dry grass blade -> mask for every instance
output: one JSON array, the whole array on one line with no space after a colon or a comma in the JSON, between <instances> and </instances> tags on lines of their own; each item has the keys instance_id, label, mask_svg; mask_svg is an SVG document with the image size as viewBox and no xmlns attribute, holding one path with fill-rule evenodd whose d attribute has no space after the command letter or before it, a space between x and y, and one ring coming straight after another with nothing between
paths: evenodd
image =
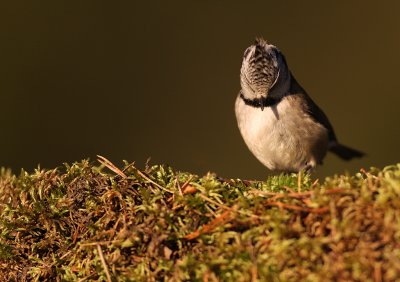
<instances>
[{"instance_id":1,"label":"dry grass blade","mask_svg":"<svg viewBox=\"0 0 400 282\"><path fill-rule=\"evenodd\" d=\"M199 198L200 197L205 200L217 206L227 210L231 210L233 208L228 207L213 200L202 194L199 194Z\"/></svg>"},{"instance_id":2,"label":"dry grass blade","mask_svg":"<svg viewBox=\"0 0 400 282\"><path fill-rule=\"evenodd\" d=\"M104 157L99 155L97 155L98 159L99 162L103 165L110 169L110 170L114 172L120 176L124 178L127 178L126 174L118 168L110 161Z\"/></svg>"},{"instance_id":3,"label":"dry grass blade","mask_svg":"<svg viewBox=\"0 0 400 282\"><path fill-rule=\"evenodd\" d=\"M103 267L103 268L105 272L107 279L108 282L111 282L112 281L111 278L106 262L104 258L104 257L101 246L99 245L101 244L97 244L97 248Z\"/></svg>"},{"instance_id":4,"label":"dry grass blade","mask_svg":"<svg viewBox=\"0 0 400 282\"><path fill-rule=\"evenodd\" d=\"M91 274L77 281L80 282L84 282L88 280L92 277L96 275L95 273Z\"/></svg>"},{"instance_id":5,"label":"dry grass blade","mask_svg":"<svg viewBox=\"0 0 400 282\"><path fill-rule=\"evenodd\" d=\"M173 191L162 186L154 181L150 178L143 172L138 169L132 164L131 164L128 166L135 170L135 172L141 176L144 179L150 183L161 189L173 194L174 193Z\"/></svg>"},{"instance_id":6,"label":"dry grass blade","mask_svg":"<svg viewBox=\"0 0 400 282\"><path fill-rule=\"evenodd\" d=\"M301 193L301 177L302 171L298 172L298 192Z\"/></svg>"}]
</instances>

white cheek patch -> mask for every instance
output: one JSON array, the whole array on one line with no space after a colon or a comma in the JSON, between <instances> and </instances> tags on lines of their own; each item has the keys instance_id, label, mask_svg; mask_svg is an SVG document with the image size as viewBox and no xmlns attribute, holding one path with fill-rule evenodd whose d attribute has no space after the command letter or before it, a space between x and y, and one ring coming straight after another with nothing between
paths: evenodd
<instances>
[{"instance_id":1,"label":"white cheek patch","mask_svg":"<svg viewBox=\"0 0 400 282\"><path fill-rule=\"evenodd\" d=\"M273 52L272 56L274 56L274 58L273 63L274 67L278 68L278 63L279 65L278 59L275 52Z\"/></svg>"}]
</instances>

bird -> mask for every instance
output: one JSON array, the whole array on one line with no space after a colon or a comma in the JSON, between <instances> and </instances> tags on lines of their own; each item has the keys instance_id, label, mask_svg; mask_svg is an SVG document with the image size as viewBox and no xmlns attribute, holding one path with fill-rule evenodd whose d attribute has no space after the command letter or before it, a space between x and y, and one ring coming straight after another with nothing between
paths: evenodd
<instances>
[{"instance_id":1,"label":"bird","mask_svg":"<svg viewBox=\"0 0 400 282\"><path fill-rule=\"evenodd\" d=\"M240 132L248 148L259 161L270 170L285 172L314 171L317 165L321 165L328 150L344 160L349 160L362 157L365 153L341 144L337 139L333 128L326 115L309 96L295 78L289 68L285 57L279 49L262 38L257 38L254 43L244 51L240 73L240 83L241 87L235 102L235 114Z\"/></svg>"}]
</instances>

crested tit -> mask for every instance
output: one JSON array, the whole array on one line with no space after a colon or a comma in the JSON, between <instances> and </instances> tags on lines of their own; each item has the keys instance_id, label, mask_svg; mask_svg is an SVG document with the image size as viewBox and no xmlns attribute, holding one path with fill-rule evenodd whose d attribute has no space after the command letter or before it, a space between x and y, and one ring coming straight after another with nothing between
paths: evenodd
<instances>
[{"instance_id":1,"label":"crested tit","mask_svg":"<svg viewBox=\"0 0 400 282\"><path fill-rule=\"evenodd\" d=\"M345 160L349 160L355 157L362 157L364 153L340 144L337 140L333 128L324 112L317 106L295 79L289 69L285 58L278 48L268 43L263 39L257 39L255 43L245 50L240 75L241 89L237 97L235 105L235 111L239 129L244 140L250 150L261 163L271 170L277 170L287 172L297 172L301 170L308 171L321 164L328 150Z\"/></svg>"}]
</instances>

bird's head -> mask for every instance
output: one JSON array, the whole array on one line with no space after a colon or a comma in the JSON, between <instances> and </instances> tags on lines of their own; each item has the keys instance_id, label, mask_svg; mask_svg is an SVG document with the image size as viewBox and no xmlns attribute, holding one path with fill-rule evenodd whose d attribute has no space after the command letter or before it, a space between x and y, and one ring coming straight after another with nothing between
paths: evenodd
<instances>
[{"instance_id":1,"label":"bird's head","mask_svg":"<svg viewBox=\"0 0 400 282\"><path fill-rule=\"evenodd\" d=\"M254 100L263 100L269 97L271 91L280 81L285 80L288 73L287 65L284 57L277 47L271 44L268 44L266 40L258 38L255 43L246 49L243 56L240 78L242 91L243 96L247 99Z\"/></svg>"}]
</instances>

